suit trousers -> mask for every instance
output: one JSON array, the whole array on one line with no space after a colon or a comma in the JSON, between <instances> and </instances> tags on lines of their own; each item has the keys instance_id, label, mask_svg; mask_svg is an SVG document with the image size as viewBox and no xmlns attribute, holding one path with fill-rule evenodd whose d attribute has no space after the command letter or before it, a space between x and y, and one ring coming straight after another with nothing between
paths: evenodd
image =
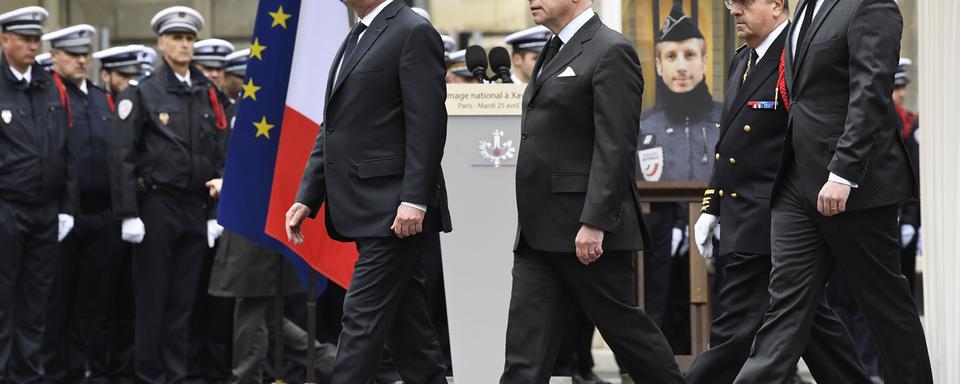
<instances>
[{"instance_id":1,"label":"suit trousers","mask_svg":"<svg viewBox=\"0 0 960 384\"><path fill-rule=\"evenodd\" d=\"M885 382L901 384L932 384L932 374L922 326L906 279L900 271L897 209L895 205L878 207L844 213L831 217L822 216L805 196L819 191L805 191L793 166L784 176L772 213L772 268L769 288L771 300L763 325L757 333L752 352L735 381L742 384L781 383L804 351L818 307L822 302L827 281L836 269L861 308L875 338L882 363L885 368ZM859 188L871 188L862 184Z\"/></svg>"},{"instance_id":2,"label":"suit trousers","mask_svg":"<svg viewBox=\"0 0 960 384\"><path fill-rule=\"evenodd\" d=\"M188 330L190 314L193 308L202 265L208 249L206 233L207 210L202 199L187 199L162 192L154 192L145 196L141 202L140 216L145 225L146 234L142 243L135 246L132 261L135 303L135 327L134 368L137 382L154 384L183 382L188 374L189 344Z\"/></svg>"},{"instance_id":3,"label":"suit trousers","mask_svg":"<svg viewBox=\"0 0 960 384\"><path fill-rule=\"evenodd\" d=\"M331 384L368 384L375 376L386 346L391 352L403 381L410 384L446 384L443 356L428 309L424 267L424 245L426 233L403 239L393 237L356 239L359 254L352 279L344 300L343 329L339 337L337 357L331 380Z\"/></svg>"},{"instance_id":4,"label":"suit trousers","mask_svg":"<svg viewBox=\"0 0 960 384\"><path fill-rule=\"evenodd\" d=\"M710 349L699 355L686 375L687 384L731 384L749 355L754 336L762 323L764 314L770 301L770 295L767 289L771 267L770 255L731 253L724 274L723 285L717 299L726 310L713 320L711 330ZM843 383L871 384L870 380L856 358L855 348L843 324L831 308L822 302L815 308L816 313L811 327L810 336L802 355L817 383Z\"/></svg>"},{"instance_id":5,"label":"suit trousers","mask_svg":"<svg viewBox=\"0 0 960 384\"><path fill-rule=\"evenodd\" d=\"M43 372L41 351L46 318L45 310L54 275L58 251L57 235L58 227L58 207L56 203L28 204L14 202L0 198L0 382L21 383L31 383L40 382Z\"/></svg>"},{"instance_id":6,"label":"suit trousers","mask_svg":"<svg viewBox=\"0 0 960 384\"><path fill-rule=\"evenodd\" d=\"M574 254L542 252L528 248L522 237L514 258L512 291L506 337L506 359L501 384L544 384L548 382L559 351L572 306L578 303L594 322L624 368L635 381L663 384L684 383L669 345L657 326L636 304L633 251L607 251L595 262L587 266L581 264Z\"/></svg>"}]
</instances>

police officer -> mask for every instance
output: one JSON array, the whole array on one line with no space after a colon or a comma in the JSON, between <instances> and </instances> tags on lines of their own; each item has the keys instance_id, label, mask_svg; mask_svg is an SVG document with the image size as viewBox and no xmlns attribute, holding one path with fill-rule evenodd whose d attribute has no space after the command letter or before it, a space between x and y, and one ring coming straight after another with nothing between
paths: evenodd
<instances>
[{"instance_id":1,"label":"police officer","mask_svg":"<svg viewBox=\"0 0 960 384\"><path fill-rule=\"evenodd\" d=\"M511 45L512 49L512 71L511 78L513 83L520 84L527 84L532 78L532 73L541 52L543 48L552 36L552 34L545 26L537 26L516 32L505 37L505 43Z\"/></svg>"},{"instance_id":2,"label":"police officer","mask_svg":"<svg viewBox=\"0 0 960 384\"><path fill-rule=\"evenodd\" d=\"M147 76L151 75L154 70L154 65L157 59L157 54L156 50L150 47L145 46L142 50L138 57L142 70L142 75Z\"/></svg>"},{"instance_id":3,"label":"police officer","mask_svg":"<svg viewBox=\"0 0 960 384\"><path fill-rule=\"evenodd\" d=\"M46 71L50 73L53 69L53 63L50 52L46 52L36 56L35 59L36 64Z\"/></svg>"},{"instance_id":4,"label":"police officer","mask_svg":"<svg viewBox=\"0 0 960 384\"><path fill-rule=\"evenodd\" d=\"M447 73L445 79L447 84L475 84L480 83L472 75L467 68L466 61L466 50L458 50L447 55Z\"/></svg>"},{"instance_id":5,"label":"police officer","mask_svg":"<svg viewBox=\"0 0 960 384\"><path fill-rule=\"evenodd\" d=\"M52 77L34 62L39 49L42 26L49 14L41 7L31 6L0 14L0 43L2 47L0 58L0 173L0 352L0 382L26 383L40 381L44 372L41 352L46 319L45 310L54 274L59 242L72 230L76 208L76 182L68 146L68 121L65 104Z\"/></svg>"},{"instance_id":6,"label":"police officer","mask_svg":"<svg viewBox=\"0 0 960 384\"><path fill-rule=\"evenodd\" d=\"M122 239L136 244L132 265L136 304L134 369L138 381L150 383L176 382L184 380L187 374L189 347L187 332L205 254L219 235L215 207L204 183L220 176L218 165L223 163L221 148L228 124L214 85L191 63L196 35L203 25L203 17L190 7L176 6L162 10L154 16L150 24L157 35L162 58L154 73L121 94L117 106L111 162L112 197L115 214L123 219L121 233Z\"/></svg>"},{"instance_id":7,"label":"police officer","mask_svg":"<svg viewBox=\"0 0 960 384\"><path fill-rule=\"evenodd\" d=\"M911 83L908 73L913 63L909 58L901 58L895 78L893 97L894 103L902 124L902 139L907 147L911 162L914 168L914 175L919 176L919 142L917 138L919 126L919 117L914 112L907 110L904 104L907 95L907 86ZM901 233L901 271L907 278L912 292L916 292L916 260L920 236L920 199L910 199L902 204L900 209Z\"/></svg>"},{"instance_id":8,"label":"police officer","mask_svg":"<svg viewBox=\"0 0 960 384\"><path fill-rule=\"evenodd\" d=\"M127 45L109 48L95 53L91 56L100 62L100 66L99 77L101 81L101 85L107 92L110 100L114 107L118 96L131 84L136 85L140 83L136 80L144 73L138 56L147 48L141 45Z\"/></svg>"},{"instance_id":9,"label":"police officer","mask_svg":"<svg viewBox=\"0 0 960 384\"><path fill-rule=\"evenodd\" d=\"M244 49L232 53L226 56L227 63L224 69L224 80L222 86L222 90L230 100L231 104L235 104L239 98L242 89L243 81L247 64L247 60L250 53L250 49Z\"/></svg>"},{"instance_id":10,"label":"police officer","mask_svg":"<svg viewBox=\"0 0 960 384\"><path fill-rule=\"evenodd\" d=\"M718 139L721 105L713 101L705 80L707 57L706 41L691 18L683 13L680 2L676 2L657 39L655 63L658 76L656 104L642 113L638 146L638 178L649 182L672 181L709 180L715 156L712 150ZM681 249L687 223L687 213L679 203L650 203L650 212L645 218L653 243L649 252L644 252L645 310L658 323L677 354L687 354L690 348L689 281L688 265L689 259Z\"/></svg>"},{"instance_id":11,"label":"police officer","mask_svg":"<svg viewBox=\"0 0 960 384\"><path fill-rule=\"evenodd\" d=\"M47 310L47 325L44 340L44 356L45 378L48 382L68 383L84 381L87 369L92 382L105 381L109 372L111 329L106 325L113 324L114 304L123 293L118 290L122 281L127 280L129 271L122 268L128 264L129 246L119 238L120 222L112 217L109 174L103 171L107 169L113 106L109 94L86 79L90 63L95 28L85 24L70 27L43 35L42 40L50 43L54 81L62 99L68 102L68 120L72 123L68 141L79 189L79 204L74 229L63 241Z\"/></svg>"}]
</instances>

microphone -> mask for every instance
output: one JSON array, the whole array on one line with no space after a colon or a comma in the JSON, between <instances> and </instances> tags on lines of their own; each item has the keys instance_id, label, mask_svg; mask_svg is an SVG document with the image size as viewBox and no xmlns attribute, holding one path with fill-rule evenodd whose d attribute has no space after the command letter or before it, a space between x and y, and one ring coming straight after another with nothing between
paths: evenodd
<instances>
[{"instance_id":1,"label":"microphone","mask_svg":"<svg viewBox=\"0 0 960 384\"><path fill-rule=\"evenodd\" d=\"M501 47L494 47L489 53L489 63L491 67L496 75L494 79L499 78L502 83L513 83L510 71L511 65L511 59L509 54L505 48Z\"/></svg>"},{"instance_id":2,"label":"microphone","mask_svg":"<svg viewBox=\"0 0 960 384\"><path fill-rule=\"evenodd\" d=\"M467 48L465 54L465 59L467 68L480 83L483 83L488 80L486 72L488 64L486 51L479 45L474 45Z\"/></svg>"}]
</instances>

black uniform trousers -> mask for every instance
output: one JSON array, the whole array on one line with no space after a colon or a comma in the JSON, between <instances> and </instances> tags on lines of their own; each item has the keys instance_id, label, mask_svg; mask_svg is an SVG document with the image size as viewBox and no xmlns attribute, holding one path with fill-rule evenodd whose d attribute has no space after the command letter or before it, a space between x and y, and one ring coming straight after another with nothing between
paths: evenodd
<instances>
[{"instance_id":1,"label":"black uniform trousers","mask_svg":"<svg viewBox=\"0 0 960 384\"><path fill-rule=\"evenodd\" d=\"M514 258L512 291L506 337L506 359L501 384L544 384L548 382L564 335L572 305L579 304L594 322L624 368L635 381L666 384L683 382L669 345L657 326L636 304L633 251L607 251L595 262L587 266L582 265L573 253L551 253L530 249L521 236L520 243Z\"/></svg>"},{"instance_id":2,"label":"black uniform trousers","mask_svg":"<svg viewBox=\"0 0 960 384\"><path fill-rule=\"evenodd\" d=\"M189 382L196 383L220 383L227 382L231 376L232 358L232 334L235 303L235 299L227 297L218 297L208 293L212 268L216 251L216 247L206 249L197 287L196 296L190 318L189 333L190 347Z\"/></svg>"},{"instance_id":3,"label":"black uniform trousers","mask_svg":"<svg viewBox=\"0 0 960 384\"><path fill-rule=\"evenodd\" d=\"M27 204L0 198L0 382L29 383L40 382L43 371L41 351L45 320L45 309L55 272L55 266L58 253L58 203Z\"/></svg>"},{"instance_id":4,"label":"black uniform trousers","mask_svg":"<svg viewBox=\"0 0 960 384\"><path fill-rule=\"evenodd\" d=\"M689 287L689 258L686 254L674 256L671 252L673 231L678 221L687 222L686 216L678 217L678 203L651 203L649 213L643 216L650 233L652 243L644 253L644 310L660 328L670 344L674 354L689 354L691 345Z\"/></svg>"},{"instance_id":5,"label":"black uniform trousers","mask_svg":"<svg viewBox=\"0 0 960 384\"><path fill-rule=\"evenodd\" d=\"M770 299L768 288L771 265L771 255L732 253L724 272L724 281L717 299L726 310L713 320L711 331L710 349L700 354L688 372L686 378L688 384L727 384L732 383L749 355L755 334L760 327ZM802 355L817 383L843 384L847 383L870 384L870 380L856 358L855 349L843 324L831 308L822 302L816 308L809 339Z\"/></svg>"},{"instance_id":6,"label":"black uniform trousers","mask_svg":"<svg viewBox=\"0 0 960 384\"><path fill-rule=\"evenodd\" d=\"M900 273L897 207L893 205L844 213L831 217L823 217L805 196L798 174L794 167L785 176L772 212L772 267L770 285L771 302L762 326L757 334L752 353L734 382L744 384L781 383L796 364L807 343L818 307L823 301L825 285L836 268L861 308L875 338L885 373L885 382L901 384L932 383L930 364L922 326L905 277Z\"/></svg>"},{"instance_id":7,"label":"black uniform trousers","mask_svg":"<svg viewBox=\"0 0 960 384\"><path fill-rule=\"evenodd\" d=\"M62 243L47 309L47 320L43 356L46 382L73 383L87 382L86 371L90 370L89 383L105 383L114 378L126 378L130 377L133 339L133 301L130 285L130 246L120 238L121 222L111 216L109 194L81 194L81 206L84 212L75 217L75 227Z\"/></svg>"},{"instance_id":8,"label":"black uniform trousers","mask_svg":"<svg viewBox=\"0 0 960 384\"><path fill-rule=\"evenodd\" d=\"M330 382L334 384L358 384L370 382L377 373L385 347L390 350L402 379L407 383L428 384L446 383L445 368L442 364L443 356L428 309L423 256L426 233L403 239L393 237L356 239L359 255L344 302L343 328L339 338L337 357Z\"/></svg>"},{"instance_id":9,"label":"black uniform trousers","mask_svg":"<svg viewBox=\"0 0 960 384\"><path fill-rule=\"evenodd\" d=\"M189 318L197 293L199 277L207 250L207 210L203 197L181 196L161 190L154 190L141 199L140 216L144 223L146 234L142 243L135 247L132 263L136 311L135 322L135 370L138 382L149 383L174 383L184 381L188 372L189 341L188 334Z\"/></svg>"}]
</instances>

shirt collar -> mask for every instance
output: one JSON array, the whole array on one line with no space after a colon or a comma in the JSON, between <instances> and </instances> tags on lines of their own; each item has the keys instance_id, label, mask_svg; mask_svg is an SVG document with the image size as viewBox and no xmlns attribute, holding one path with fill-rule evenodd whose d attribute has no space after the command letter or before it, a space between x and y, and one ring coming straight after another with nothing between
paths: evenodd
<instances>
[{"instance_id":1,"label":"shirt collar","mask_svg":"<svg viewBox=\"0 0 960 384\"><path fill-rule=\"evenodd\" d=\"M591 8L588 8L570 22L557 34L565 46L579 30L596 14Z\"/></svg>"},{"instance_id":2,"label":"shirt collar","mask_svg":"<svg viewBox=\"0 0 960 384\"><path fill-rule=\"evenodd\" d=\"M178 73L174 71L172 71L176 78L180 81L186 83L187 87L192 86L190 76L190 70L188 69L187 73L184 77Z\"/></svg>"},{"instance_id":3,"label":"shirt collar","mask_svg":"<svg viewBox=\"0 0 960 384\"><path fill-rule=\"evenodd\" d=\"M765 54L787 26L789 21L784 20L778 27L769 34L761 44L754 49L758 57L756 62L759 62L763 58Z\"/></svg>"},{"instance_id":4,"label":"shirt collar","mask_svg":"<svg viewBox=\"0 0 960 384\"><path fill-rule=\"evenodd\" d=\"M80 84L79 83L78 89L85 94L89 94L88 89L87 83L86 79L83 79Z\"/></svg>"},{"instance_id":5,"label":"shirt collar","mask_svg":"<svg viewBox=\"0 0 960 384\"><path fill-rule=\"evenodd\" d=\"M375 8L367 15L360 20L365 26L369 27L380 13L391 3L394 1L392 0L386 0Z\"/></svg>"},{"instance_id":6,"label":"shirt collar","mask_svg":"<svg viewBox=\"0 0 960 384\"><path fill-rule=\"evenodd\" d=\"M13 66L9 66L10 70L18 81L23 80L24 80L28 83L30 83L32 79L32 66L28 67L26 73L21 73L16 70Z\"/></svg>"}]
</instances>

